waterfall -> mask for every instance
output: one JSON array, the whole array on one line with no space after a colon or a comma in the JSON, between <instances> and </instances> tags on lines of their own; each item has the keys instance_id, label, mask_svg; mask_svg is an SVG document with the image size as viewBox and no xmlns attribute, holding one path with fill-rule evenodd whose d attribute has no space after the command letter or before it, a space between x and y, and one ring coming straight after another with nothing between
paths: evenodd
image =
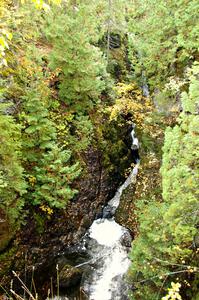
<instances>
[{"instance_id":1,"label":"waterfall","mask_svg":"<svg viewBox=\"0 0 199 300\"><path fill-rule=\"evenodd\" d=\"M109 201L107 206L103 209L103 218L95 220L89 229L88 234L89 239L88 242L88 252L92 260L88 267L87 272L83 275L82 286L89 300L123 300L128 299L128 287L125 281L124 277L127 272L130 265L130 261L128 257L128 253L131 242L131 237L129 232L127 229L116 223L114 216L116 210L119 205L121 196L123 192L131 183L135 183L139 165L139 161L137 158L137 163L126 180L118 189L114 197ZM132 142L131 148L134 150L139 148L139 143L137 138L135 135L135 126L133 123L131 132Z\"/></svg>"},{"instance_id":2,"label":"waterfall","mask_svg":"<svg viewBox=\"0 0 199 300\"><path fill-rule=\"evenodd\" d=\"M145 77L145 73L146 72L142 71L142 76L141 74L142 82L142 86L143 96L148 97L150 96L149 89L147 82L146 75Z\"/></svg>"},{"instance_id":3,"label":"waterfall","mask_svg":"<svg viewBox=\"0 0 199 300\"><path fill-rule=\"evenodd\" d=\"M131 135L132 141L131 149L134 150L138 150L139 148L139 143L138 139L135 135L135 125L133 122L132 127Z\"/></svg>"},{"instance_id":4,"label":"waterfall","mask_svg":"<svg viewBox=\"0 0 199 300\"><path fill-rule=\"evenodd\" d=\"M147 78L145 74L145 70L144 65L142 61L143 57L143 53L140 51L138 51L138 57L142 67L140 68L142 68L141 71L141 87L143 94L143 96L147 97L151 96L150 95L149 87L147 83Z\"/></svg>"},{"instance_id":5,"label":"waterfall","mask_svg":"<svg viewBox=\"0 0 199 300\"><path fill-rule=\"evenodd\" d=\"M125 275L127 272L130 265L130 260L128 257L128 253L130 249L132 239L129 231L125 228L116 222L114 216L117 208L118 208L123 191L132 183L135 184L139 166L139 155L135 157L135 166L126 180L117 190L115 195L108 203L103 210L102 217L94 221L83 239L81 247L86 248L87 260L74 266L78 268L80 267L83 271L80 289L81 296L65 296L59 297L59 300L75 300L79 299L92 300L128 300L128 285L125 281ZM138 152L139 146L139 142L135 134L135 125L132 123L132 129L130 134L132 139L131 149L133 154ZM57 300L57 298L52 299Z\"/></svg>"}]
</instances>

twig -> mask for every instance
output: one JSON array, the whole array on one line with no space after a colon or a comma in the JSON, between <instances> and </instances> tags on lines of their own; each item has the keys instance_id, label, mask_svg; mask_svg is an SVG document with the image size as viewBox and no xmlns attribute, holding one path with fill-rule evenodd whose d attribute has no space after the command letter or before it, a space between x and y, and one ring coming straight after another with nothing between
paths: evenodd
<instances>
[{"instance_id":1,"label":"twig","mask_svg":"<svg viewBox=\"0 0 199 300\"><path fill-rule=\"evenodd\" d=\"M32 300L35 300L35 298L26 286L20 278L15 271L12 271L13 275L17 278L22 285L22 288L25 289L25 290L29 295Z\"/></svg>"},{"instance_id":2,"label":"twig","mask_svg":"<svg viewBox=\"0 0 199 300\"><path fill-rule=\"evenodd\" d=\"M52 277L50 278L51 282L51 296L53 300L54 297L53 288L53 284Z\"/></svg>"},{"instance_id":3,"label":"twig","mask_svg":"<svg viewBox=\"0 0 199 300\"><path fill-rule=\"evenodd\" d=\"M16 298L20 300L25 300L20 296L14 291L15 290L10 289L10 291Z\"/></svg>"},{"instance_id":4,"label":"twig","mask_svg":"<svg viewBox=\"0 0 199 300\"><path fill-rule=\"evenodd\" d=\"M197 271L199 271L199 267L198 269L197 267L183 264L170 263L170 262L162 260L158 258L154 258L156 261L161 262L162 262L167 265L169 265L173 266L171 265L175 266L184 267L193 269L193 268Z\"/></svg>"},{"instance_id":5,"label":"twig","mask_svg":"<svg viewBox=\"0 0 199 300\"><path fill-rule=\"evenodd\" d=\"M0 284L1 289L2 289L5 293L10 299L10 295L4 287Z\"/></svg>"},{"instance_id":6,"label":"twig","mask_svg":"<svg viewBox=\"0 0 199 300\"><path fill-rule=\"evenodd\" d=\"M57 263L56 267L57 273L57 296L58 300L60 299L59 296L59 267Z\"/></svg>"},{"instance_id":7,"label":"twig","mask_svg":"<svg viewBox=\"0 0 199 300\"><path fill-rule=\"evenodd\" d=\"M33 277L32 282L32 283L35 295L35 298L37 298L37 293L34 279Z\"/></svg>"},{"instance_id":8,"label":"twig","mask_svg":"<svg viewBox=\"0 0 199 300\"><path fill-rule=\"evenodd\" d=\"M25 254L25 270L24 270L25 272L24 277L25 275L24 282L26 285L27 275L27 251ZM24 295L23 296L24 300L26 299L26 294L24 289Z\"/></svg>"},{"instance_id":9,"label":"twig","mask_svg":"<svg viewBox=\"0 0 199 300\"><path fill-rule=\"evenodd\" d=\"M186 269L184 270L178 271L167 273L161 275L163 277L167 276L168 278L168 276L177 274L182 273L188 272L190 271ZM155 275L157 276L154 276L144 280L139 281L135 282L140 284L143 283L144 283L148 281L153 279L158 278L161 276L159 275ZM197 272L199 271L194 271Z\"/></svg>"},{"instance_id":10,"label":"twig","mask_svg":"<svg viewBox=\"0 0 199 300\"><path fill-rule=\"evenodd\" d=\"M29 295L32 300L36 300L36 299L26 287L22 286L22 290L23 288L28 295Z\"/></svg>"},{"instance_id":11,"label":"twig","mask_svg":"<svg viewBox=\"0 0 199 300\"><path fill-rule=\"evenodd\" d=\"M156 300L160 299L159 298L159 296L167 279L168 277L167 275L163 282L158 292L158 294Z\"/></svg>"}]
</instances>

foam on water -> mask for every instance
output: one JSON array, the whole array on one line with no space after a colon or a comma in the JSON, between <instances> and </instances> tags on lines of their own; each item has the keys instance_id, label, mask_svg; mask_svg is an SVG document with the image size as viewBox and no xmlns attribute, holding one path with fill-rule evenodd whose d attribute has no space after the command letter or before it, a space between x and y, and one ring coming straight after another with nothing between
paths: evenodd
<instances>
[{"instance_id":1,"label":"foam on water","mask_svg":"<svg viewBox=\"0 0 199 300\"><path fill-rule=\"evenodd\" d=\"M116 243L117 243L119 239L120 239L124 232L124 228L118 224L112 219L98 219L100 220L95 220L90 228L89 233L90 231L90 237L96 240L99 244L107 246L112 246Z\"/></svg>"}]
</instances>

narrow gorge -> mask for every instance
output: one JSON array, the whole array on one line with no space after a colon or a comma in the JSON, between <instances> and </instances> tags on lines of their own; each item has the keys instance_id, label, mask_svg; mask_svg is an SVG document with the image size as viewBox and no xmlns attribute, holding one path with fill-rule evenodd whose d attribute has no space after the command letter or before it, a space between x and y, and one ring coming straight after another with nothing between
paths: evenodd
<instances>
[{"instance_id":1,"label":"narrow gorge","mask_svg":"<svg viewBox=\"0 0 199 300\"><path fill-rule=\"evenodd\" d=\"M198 0L158 0L22 0L0 0L0 300L199 300L199 120L199 45Z\"/></svg>"},{"instance_id":2,"label":"narrow gorge","mask_svg":"<svg viewBox=\"0 0 199 300\"><path fill-rule=\"evenodd\" d=\"M88 231L83 238L82 245L80 244L81 251L87 257L88 261L76 265L75 268L80 268L79 272L82 273L82 278L80 284L79 290L77 294L86 299L97 300L111 300L128 299L128 294L129 286L125 279L130 264L130 260L128 257L132 239L130 231L120 225L115 221L114 216L120 202L120 198L124 190L131 184L135 184L139 165L139 158L134 157L136 164L128 177L122 185L118 189L115 195L103 209L101 218L97 218L92 224ZM139 145L138 140L135 136L135 126L133 123L131 132L132 142L131 148L134 150L139 150ZM78 299L76 295L75 297L69 297L70 300Z\"/></svg>"}]
</instances>

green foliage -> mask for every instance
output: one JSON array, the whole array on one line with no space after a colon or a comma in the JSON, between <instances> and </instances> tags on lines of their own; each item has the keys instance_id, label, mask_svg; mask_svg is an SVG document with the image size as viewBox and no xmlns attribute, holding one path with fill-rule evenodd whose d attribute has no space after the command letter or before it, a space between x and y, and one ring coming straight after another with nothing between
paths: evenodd
<instances>
[{"instance_id":1,"label":"green foliage","mask_svg":"<svg viewBox=\"0 0 199 300\"><path fill-rule=\"evenodd\" d=\"M198 220L198 182L199 176L198 169L199 147L198 127L199 121L198 109L199 99L199 92L198 94L199 84L198 79L199 69L198 65L192 68L194 74L190 76L190 82L189 93L182 93L182 100L183 112L180 116L180 126L176 126L173 130L168 129L165 136L165 145L163 149L164 153L162 170L163 184L163 197L170 205L169 209L165 215L165 219L168 223L172 230L172 233L176 241L181 244L182 248L186 248L193 242L193 237L197 231L196 227ZM169 224L172 219L172 223L170 225Z\"/></svg>"},{"instance_id":2,"label":"green foliage","mask_svg":"<svg viewBox=\"0 0 199 300\"><path fill-rule=\"evenodd\" d=\"M64 208L69 200L74 196L77 191L70 188L70 185L75 178L80 174L80 170L78 163L71 165L70 163L71 151L67 150L62 150L58 144L57 138L56 127L50 117L48 106L49 101L48 96L48 90L44 84L42 74L37 72L29 82L29 87L22 98L22 112L20 116L23 127L22 139L23 151L23 159L26 170L26 175L29 185L27 198L30 203L34 205L48 205L49 207ZM40 81L35 83L34 79L35 75Z\"/></svg>"},{"instance_id":3,"label":"green foliage","mask_svg":"<svg viewBox=\"0 0 199 300\"><path fill-rule=\"evenodd\" d=\"M165 143L163 149L163 158L161 172L162 176L163 202L152 201L139 203L139 223L140 221L139 235L133 243L131 255L132 263L131 271L134 278L141 276L137 281L145 283L144 289L133 294L134 299L140 299L140 291L142 295L142 299L158 299L164 289L173 278L181 278L182 282L186 278L190 280L189 274L197 271L197 262L196 258L198 250L198 244L194 242L198 235L198 231L197 227L199 222L198 213L199 208L198 197L199 167L198 163L199 155L199 138L198 131L199 117L198 110L199 98L198 96L199 84L198 80L199 68L196 64L189 72L189 92L182 93L182 101L183 111L180 116L178 125L173 128L167 128L165 135ZM192 297L196 293L192 289Z\"/></svg>"},{"instance_id":4,"label":"green foliage","mask_svg":"<svg viewBox=\"0 0 199 300\"><path fill-rule=\"evenodd\" d=\"M100 33L99 24L103 17L104 2L97 3L86 1L77 1L76 7L72 1L60 4L54 1L48 6L46 1L23 1L16 6L12 3L1 2L3 20L2 31L3 37L1 45L2 55L6 47L6 52L8 65L3 68L2 74L9 89L5 87L6 97L12 100L17 108L13 113L16 121L16 133L19 133L19 142L22 155L18 158L17 141L15 150L19 165L24 167L27 187L27 194L22 197L22 201L30 205L40 205L44 211L51 213L53 207L64 208L66 204L78 191L71 189L71 184L80 173L79 163L72 163L80 157L80 153L88 148L94 135L94 130L90 115L93 119L94 110L100 101L101 93L106 89L106 65L101 52L93 43L98 41ZM13 185L6 181L5 174L1 172L1 184L2 190L7 185ZM11 211L11 196L9 201L4 201ZM55 87L52 82L54 79L60 83ZM96 16L99 12L100 17L96 23ZM5 38L10 40L8 44ZM10 129L15 130L9 124ZM12 120L12 116L7 119Z\"/></svg>"},{"instance_id":5,"label":"green foliage","mask_svg":"<svg viewBox=\"0 0 199 300\"><path fill-rule=\"evenodd\" d=\"M60 99L66 103L71 109L77 112L81 111L82 112L92 108L99 100L100 94L105 87L104 82L101 77L106 75L105 67L105 63L102 57L102 54L97 47L90 44L90 35L89 28L84 25L84 17L83 13L84 9L80 6L76 11L73 7L68 7L67 15L56 10L49 17L48 22L48 26L46 29L46 33L48 40L54 45L49 57L51 70L59 70L59 93Z\"/></svg>"},{"instance_id":6,"label":"green foliage","mask_svg":"<svg viewBox=\"0 0 199 300\"><path fill-rule=\"evenodd\" d=\"M180 114L178 126L166 129L164 151L161 171L162 177L163 199L156 200L160 187L153 191L153 197L137 203L140 224L139 235L134 241L131 256L133 262L130 274L134 280L145 284L133 294L134 299L156 300L165 295L165 289L172 281L177 282L176 277L181 277L183 294L196 300L198 293L195 288L198 283L197 270L198 236L198 204L199 108L198 65L187 71L188 77L184 80L184 72L198 57L198 24L197 13L199 6L198 0L162 1L148 0L140 1L72 0L60 2L56 0L47 1L35 0L17 2L2 0L0 4L0 69L3 80L3 95L15 106L13 110L0 103L0 207L12 223L19 217L24 204L32 210L36 221L39 234L43 232L45 221L53 213L54 209L64 209L68 203L77 193L73 186L74 180L79 176L82 167L78 161L82 162L84 156L82 152L87 150L91 144L102 152L104 166L110 171L114 171L114 164L118 170L124 167L129 152L122 139L125 134L126 119L135 121L143 136L140 140L144 149L156 150L157 146L154 141L157 136L153 126L156 121L151 113L152 109L151 103L134 84L117 84L117 98L114 105L107 110L107 105L112 99L107 89L114 84L109 79L107 70L115 75L125 77L129 68L126 45L128 37L134 76L142 86L147 76L151 88L156 94L155 101L170 110L170 102L182 99L183 112ZM113 49L111 43L117 35L123 40L121 48ZM190 280L194 287L191 291L185 291L184 279ZM102 52L98 47L102 47L109 63L108 69ZM151 170L157 162L151 153ZM129 34L125 33L127 21L129 22ZM39 208L46 216L35 214ZM108 111L111 121L108 127ZM143 182L143 196L146 189Z\"/></svg>"},{"instance_id":7,"label":"green foliage","mask_svg":"<svg viewBox=\"0 0 199 300\"><path fill-rule=\"evenodd\" d=\"M44 231L45 224L45 220L44 216L37 213L34 213L34 218L36 225L36 232L37 230L38 234L42 234Z\"/></svg>"},{"instance_id":8,"label":"green foliage","mask_svg":"<svg viewBox=\"0 0 199 300\"><path fill-rule=\"evenodd\" d=\"M56 137L56 131L52 121L48 117L48 110L43 99L41 98L41 94L37 86L35 89L30 88L29 90L27 89L26 93L23 97L23 112L21 115L21 119L23 120L24 128L22 137L23 139L23 144L24 160L28 161L29 164L37 162L41 155L43 151L53 148L53 141Z\"/></svg>"},{"instance_id":9,"label":"green foliage","mask_svg":"<svg viewBox=\"0 0 199 300\"><path fill-rule=\"evenodd\" d=\"M192 61L197 59L198 51L198 38L199 26L197 18L197 13L199 5L197 0L188 1L184 0L180 1L164 1L146 0L144 1L134 1L133 5L130 12L131 16L129 23L131 56L133 64L135 67L135 73L141 78L141 72L145 70L145 74L148 79L152 89L163 86L170 76L182 76L184 68Z\"/></svg>"},{"instance_id":10,"label":"green foliage","mask_svg":"<svg viewBox=\"0 0 199 300\"><path fill-rule=\"evenodd\" d=\"M87 149L91 142L93 138L94 134L94 130L92 122L88 116L81 115L77 116L69 112L64 112L61 110L55 110L50 114L52 119L53 120L57 131L57 135L59 143L65 147L72 149L74 153L78 155L78 153Z\"/></svg>"},{"instance_id":11,"label":"green foliage","mask_svg":"<svg viewBox=\"0 0 199 300\"><path fill-rule=\"evenodd\" d=\"M21 143L20 126L16 124L15 120L8 114L9 106L2 103L0 105L0 199L0 205L5 211L9 217L10 221L14 222L23 206L24 203L22 199L22 195L26 192L26 187L25 182L23 178L23 169L21 165Z\"/></svg>"},{"instance_id":12,"label":"green foliage","mask_svg":"<svg viewBox=\"0 0 199 300\"><path fill-rule=\"evenodd\" d=\"M87 149L91 142L94 135L93 129L93 125L90 119L89 120L89 116L83 116L80 115L74 120L73 124L75 127L75 135L72 137L71 135L72 147L76 150L74 151L79 152Z\"/></svg>"},{"instance_id":13,"label":"green foliage","mask_svg":"<svg viewBox=\"0 0 199 300\"><path fill-rule=\"evenodd\" d=\"M45 203L51 207L60 208L65 208L67 203L77 192L77 190L71 189L70 185L77 176L79 176L80 172L79 164L77 163L71 166L68 163L71 155L71 151L66 151L59 149L56 145L48 152L43 154L43 156L38 165L34 168L35 174L35 181L32 181L32 190L31 196L33 199L33 204L37 204L36 205Z\"/></svg>"},{"instance_id":14,"label":"green foliage","mask_svg":"<svg viewBox=\"0 0 199 300\"><path fill-rule=\"evenodd\" d=\"M8 30L7 25L8 21L10 17L8 3L8 1L1 1L0 4L0 69L1 69L7 66L7 58L6 53L9 49L10 45L10 41L12 40L12 33ZM5 21L6 19L6 23Z\"/></svg>"}]
</instances>

